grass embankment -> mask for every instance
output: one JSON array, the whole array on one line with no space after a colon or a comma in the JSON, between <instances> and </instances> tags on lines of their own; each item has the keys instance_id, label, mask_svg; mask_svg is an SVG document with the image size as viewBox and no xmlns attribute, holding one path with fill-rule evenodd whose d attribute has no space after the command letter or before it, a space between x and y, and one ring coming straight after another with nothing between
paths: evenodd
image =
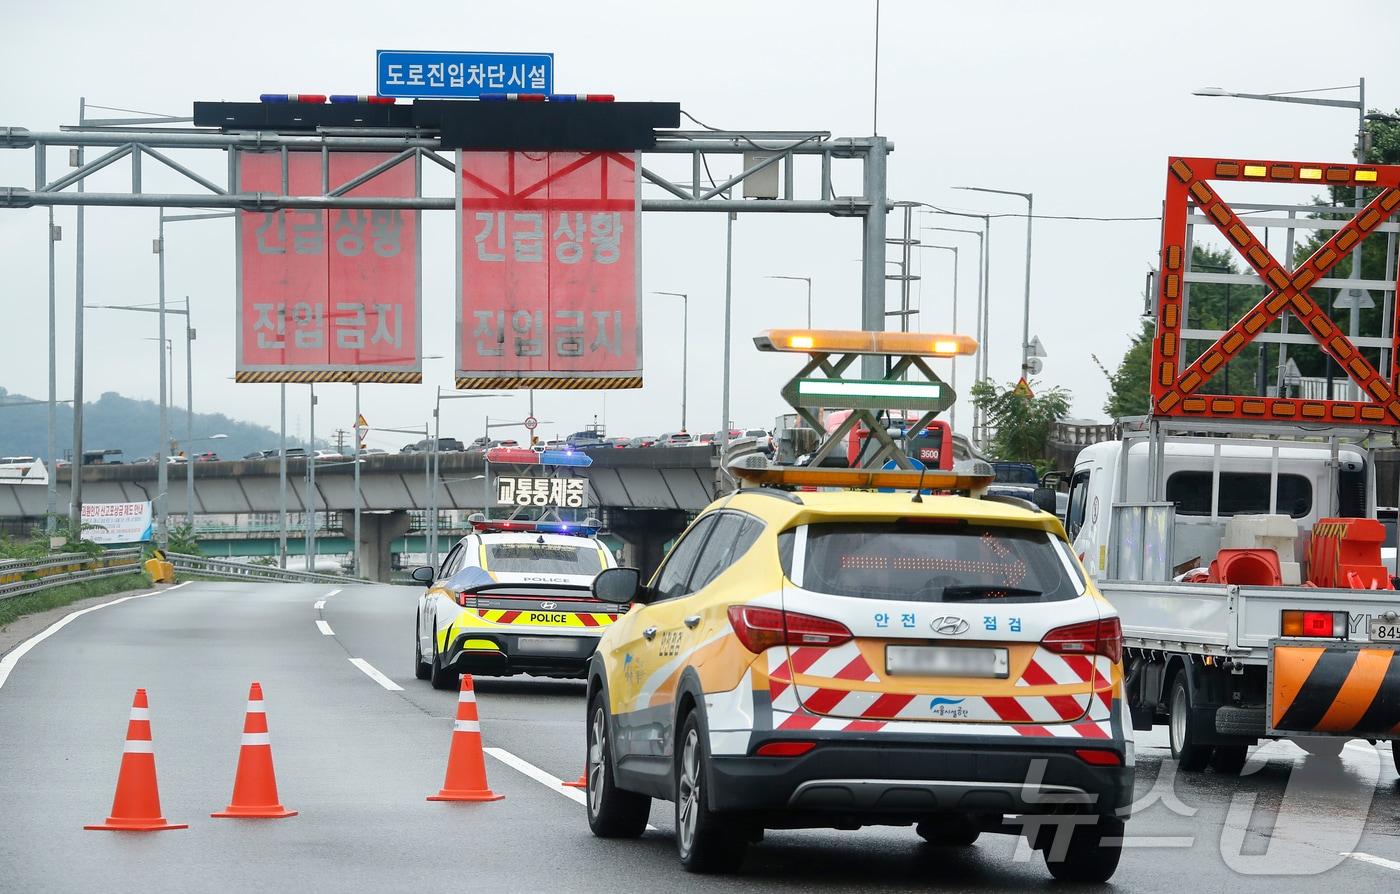
<instances>
[{"instance_id":1,"label":"grass embankment","mask_svg":"<svg viewBox=\"0 0 1400 894\"><path fill-rule=\"evenodd\" d=\"M138 571L106 578L77 582L6 599L0 599L0 631L21 616L64 606L80 600L130 590L149 587L149 581L145 574Z\"/></svg>"}]
</instances>

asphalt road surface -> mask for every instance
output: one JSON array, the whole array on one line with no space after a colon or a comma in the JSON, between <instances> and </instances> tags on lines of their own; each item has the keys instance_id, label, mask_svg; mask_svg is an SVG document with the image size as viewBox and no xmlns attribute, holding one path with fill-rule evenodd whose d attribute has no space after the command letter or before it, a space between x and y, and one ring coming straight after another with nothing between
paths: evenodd
<instances>
[{"instance_id":1,"label":"asphalt road surface","mask_svg":"<svg viewBox=\"0 0 1400 894\"><path fill-rule=\"evenodd\" d=\"M590 836L579 795L552 782L577 777L583 761L583 683L518 678L477 682L490 785L506 800L482 804L429 803L442 782L456 697L413 679L410 661L415 590L408 587L196 583L83 613L21 655L0 659L0 892L469 891L788 891L1029 890L1053 885L1040 860L1011 837L986 835L971 849L926 846L907 828L769 832L736 877L690 877L675 862L671 804L654 805L651 830L639 841L601 841ZM1175 774L1161 729L1138 736L1138 810L1128 827L1129 842L1113 886L1126 891L1393 890L1400 884L1400 789L1387 747L1349 744L1340 761L1307 757L1292 744L1270 743L1257 751L1243 778ZM164 815L190 829L146 834L83 831L109 812L132 693L147 688ZM281 820L211 820L230 800L248 683L263 685L282 802L301 815Z\"/></svg>"}]
</instances>

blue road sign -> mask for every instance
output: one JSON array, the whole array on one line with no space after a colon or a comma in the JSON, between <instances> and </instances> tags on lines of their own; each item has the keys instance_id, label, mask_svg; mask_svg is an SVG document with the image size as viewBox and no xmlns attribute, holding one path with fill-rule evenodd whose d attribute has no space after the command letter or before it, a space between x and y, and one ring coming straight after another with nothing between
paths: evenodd
<instances>
[{"instance_id":1,"label":"blue road sign","mask_svg":"<svg viewBox=\"0 0 1400 894\"><path fill-rule=\"evenodd\" d=\"M460 99L479 98L482 93L553 93L553 53L504 53L377 50L376 81L378 95L395 97Z\"/></svg>"}]
</instances>

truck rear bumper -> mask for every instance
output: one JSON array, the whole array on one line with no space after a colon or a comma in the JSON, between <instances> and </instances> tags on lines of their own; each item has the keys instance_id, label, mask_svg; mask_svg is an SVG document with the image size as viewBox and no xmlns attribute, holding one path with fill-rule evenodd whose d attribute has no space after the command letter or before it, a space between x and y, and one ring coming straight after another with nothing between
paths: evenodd
<instances>
[{"instance_id":1,"label":"truck rear bumper","mask_svg":"<svg viewBox=\"0 0 1400 894\"><path fill-rule=\"evenodd\" d=\"M1266 735L1279 735L1320 733L1368 738L1400 738L1400 658L1395 644L1357 643L1289 638L1271 641Z\"/></svg>"}]
</instances>

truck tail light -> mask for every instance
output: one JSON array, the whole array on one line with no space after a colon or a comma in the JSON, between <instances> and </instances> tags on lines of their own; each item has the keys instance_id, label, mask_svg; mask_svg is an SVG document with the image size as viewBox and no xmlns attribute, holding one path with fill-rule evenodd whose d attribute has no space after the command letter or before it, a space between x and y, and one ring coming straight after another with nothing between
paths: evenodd
<instances>
[{"instance_id":1,"label":"truck tail light","mask_svg":"<svg viewBox=\"0 0 1400 894\"><path fill-rule=\"evenodd\" d=\"M836 621L773 608L748 605L729 606L727 614L736 636L748 651L758 654L773 646L779 645L824 647L839 645L852 640L852 634L846 626Z\"/></svg>"},{"instance_id":2,"label":"truck tail light","mask_svg":"<svg viewBox=\"0 0 1400 894\"><path fill-rule=\"evenodd\" d=\"M1300 610L1286 610L1281 613L1281 632L1282 636L1346 639L1349 625L1349 614L1344 611L1335 612Z\"/></svg>"},{"instance_id":3,"label":"truck tail light","mask_svg":"<svg viewBox=\"0 0 1400 894\"><path fill-rule=\"evenodd\" d=\"M1105 656L1116 663L1122 659L1122 634L1120 621L1116 616L1069 625L1053 629L1045 635L1040 644L1044 649L1061 654L1082 655L1096 654Z\"/></svg>"}]
</instances>

